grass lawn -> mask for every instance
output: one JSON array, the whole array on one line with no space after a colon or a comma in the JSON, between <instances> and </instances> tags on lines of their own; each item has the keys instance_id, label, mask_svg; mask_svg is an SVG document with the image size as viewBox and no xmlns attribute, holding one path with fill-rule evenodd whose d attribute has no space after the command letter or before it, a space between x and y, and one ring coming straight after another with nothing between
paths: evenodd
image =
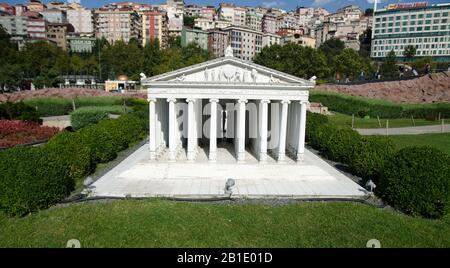
<instances>
[{"instance_id":1,"label":"grass lawn","mask_svg":"<svg viewBox=\"0 0 450 268\"><path fill-rule=\"evenodd\" d=\"M397 144L398 148L402 148L410 146L429 146L434 147L443 151L450 154L450 133L438 133L434 134L430 134L410 135L398 135L400 136L394 135L389 137Z\"/></svg>"},{"instance_id":2,"label":"grass lawn","mask_svg":"<svg viewBox=\"0 0 450 268\"><path fill-rule=\"evenodd\" d=\"M377 118L373 118L365 119L359 117L355 115L355 119L354 128L380 128ZM334 113L336 114L328 116L329 120L333 122L338 125L343 125L351 127L352 125L352 116L342 114L338 113ZM389 119L389 128L402 127L409 127L414 126L411 119L403 118L398 119ZM415 119L416 126L433 125L438 125L442 122L435 121L431 121L423 119ZM380 119L382 129L386 127L386 119Z\"/></svg>"},{"instance_id":3,"label":"grass lawn","mask_svg":"<svg viewBox=\"0 0 450 268\"><path fill-rule=\"evenodd\" d=\"M66 207L49 209L23 218L10 218L0 214L0 247L65 247L67 241L74 238L80 240L82 247L364 247L369 239L379 239L383 247L450 247L450 216L440 220L433 220L409 217L399 213L375 208L367 205L354 203L330 203L314 202L275 206L256 204L234 204L186 203L151 199L153 200L125 200L106 203L88 203L71 205Z\"/></svg>"}]
</instances>

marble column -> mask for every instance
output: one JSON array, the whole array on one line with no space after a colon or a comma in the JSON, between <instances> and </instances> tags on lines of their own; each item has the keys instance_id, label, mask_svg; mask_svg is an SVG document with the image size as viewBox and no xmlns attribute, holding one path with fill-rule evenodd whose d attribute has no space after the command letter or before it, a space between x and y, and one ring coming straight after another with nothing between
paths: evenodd
<instances>
[{"instance_id":1,"label":"marble column","mask_svg":"<svg viewBox=\"0 0 450 268\"><path fill-rule=\"evenodd\" d=\"M268 100L261 100L260 103L260 113L259 118L260 134L260 144L259 161L262 162L266 162L267 160L267 150L268 128L268 104L271 102Z\"/></svg>"},{"instance_id":2,"label":"marble column","mask_svg":"<svg viewBox=\"0 0 450 268\"><path fill-rule=\"evenodd\" d=\"M217 103L220 101L217 99L210 99L209 102L211 103L210 108L211 109L210 114L210 135L209 161L212 162L216 162L217 156Z\"/></svg>"},{"instance_id":3,"label":"marble column","mask_svg":"<svg viewBox=\"0 0 450 268\"><path fill-rule=\"evenodd\" d=\"M195 121L196 117L194 111L194 105L196 101L195 99L187 99L188 105L188 110L187 114L188 118L188 127L187 148L187 160L190 161L194 161L195 157L195 149L196 145L195 141L196 137L195 138L196 126Z\"/></svg>"},{"instance_id":4,"label":"marble column","mask_svg":"<svg viewBox=\"0 0 450 268\"><path fill-rule=\"evenodd\" d=\"M149 104L149 142L150 160L155 160L156 158L156 145L157 141L156 132L156 99L154 98L150 98L149 100L148 98Z\"/></svg>"},{"instance_id":5,"label":"marble column","mask_svg":"<svg viewBox=\"0 0 450 268\"><path fill-rule=\"evenodd\" d=\"M245 160L245 133L246 119L245 121L246 115L246 104L249 101L240 99L239 101L238 99L238 129L237 142L238 142L236 155L237 153L237 158L238 162L244 162Z\"/></svg>"},{"instance_id":6,"label":"marble column","mask_svg":"<svg viewBox=\"0 0 450 268\"><path fill-rule=\"evenodd\" d=\"M305 145L305 138L306 122L306 118L308 101L300 101L300 121L298 125L299 125L299 138L297 152L297 161L301 163L304 159Z\"/></svg>"},{"instance_id":7,"label":"marble column","mask_svg":"<svg viewBox=\"0 0 450 268\"><path fill-rule=\"evenodd\" d=\"M282 107L281 119L280 126L279 147L277 160L280 161L285 161L286 146L287 128L288 108L289 103L290 105L290 101L286 100L282 100L284 101L281 101Z\"/></svg>"},{"instance_id":8,"label":"marble column","mask_svg":"<svg viewBox=\"0 0 450 268\"><path fill-rule=\"evenodd\" d=\"M176 156L177 138L178 136L177 131L177 126L176 109L175 105L176 103L176 99L174 98L170 98L166 100L169 104L169 123L168 121L169 127L169 162L175 162L176 160Z\"/></svg>"}]
</instances>

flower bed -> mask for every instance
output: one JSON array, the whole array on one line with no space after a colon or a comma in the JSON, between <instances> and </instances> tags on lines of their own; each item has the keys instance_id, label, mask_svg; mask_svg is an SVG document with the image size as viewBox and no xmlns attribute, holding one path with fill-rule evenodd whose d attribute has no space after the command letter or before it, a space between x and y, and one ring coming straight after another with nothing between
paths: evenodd
<instances>
[{"instance_id":1,"label":"flower bed","mask_svg":"<svg viewBox=\"0 0 450 268\"><path fill-rule=\"evenodd\" d=\"M33 122L16 120L0 120L0 148L6 148L13 147L18 145L22 145L47 140L59 132L59 129L54 127L45 127Z\"/></svg>"}]
</instances>

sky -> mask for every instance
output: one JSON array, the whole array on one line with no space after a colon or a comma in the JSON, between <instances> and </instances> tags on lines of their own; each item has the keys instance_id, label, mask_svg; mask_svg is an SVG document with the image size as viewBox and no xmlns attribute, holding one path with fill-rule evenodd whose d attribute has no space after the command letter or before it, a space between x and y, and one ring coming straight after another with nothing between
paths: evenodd
<instances>
[{"instance_id":1,"label":"sky","mask_svg":"<svg viewBox=\"0 0 450 268\"><path fill-rule=\"evenodd\" d=\"M201 4L218 6L218 4L222 2L231 3L235 3L241 5L256 6L275 7L284 9L289 11L295 9L296 6L317 7L323 7L333 13L337 8L353 4L357 5L362 9L373 7L373 0L185 0L186 4ZM81 0L82 5L90 8L99 7L107 3L127 1L133 1L131 0ZM425 0L382 0L381 2L381 6L387 4L398 3L421 2ZM134 0L133 2L156 4L164 2L166 0ZM25 3L29 1L25 0L0 0L0 2L13 3ZM431 4L442 3L449 3L450 0L428 0L427 2ZM43 2L49 2L48 0Z\"/></svg>"}]
</instances>

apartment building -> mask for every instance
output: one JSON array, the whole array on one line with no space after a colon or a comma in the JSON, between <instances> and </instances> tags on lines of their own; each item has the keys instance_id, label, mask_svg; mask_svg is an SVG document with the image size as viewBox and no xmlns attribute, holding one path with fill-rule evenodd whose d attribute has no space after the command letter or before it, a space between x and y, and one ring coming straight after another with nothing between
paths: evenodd
<instances>
[{"instance_id":1,"label":"apartment building","mask_svg":"<svg viewBox=\"0 0 450 268\"><path fill-rule=\"evenodd\" d=\"M169 35L172 36L180 36L183 27L184 11L184 1L182 0L167 0L165 7L166 9L168 20L168 27Z\"/></svg>"},{"instance_id":2,"label":"apartment building","mask_svg":"<svg viewBox=\"0 0 450 268\"><path fill-rule=\"evenodd\" d=\"M15 36L27 36L28 33L27 28L28 21L28 17L24 16L23 16L4 15L6 16L0 16L0 25L5 29L8 34Z\"/></svg>"},{"instance_id":3,"label":"apartment building","mask_svg":"<svg viewBox=\"0 0 450 268\"><path fill-rule=\"evenodd\" d=\"M102 8L94 11L95 30L95 34L96 38L105 38L111 43L121 40L125 42L129 42L133 38L138 40L141 38L140 33L141 28L140 24L140 20L139 16L137 12L133 10L128 8L116 9L110 9Z\"/></svg>"},{"instance_id":4,"label":"apartment building","mask_svg":"<svg viewBox=\"0 0 450 268\"><path fill-rule=\"evenodd\" d=\"M208 48L209 52L213 54L214 56L218 58L226 56L225 55L225 51L229 44L230 39L229 38L229 33L230 32L219 29L210 29L212 30L208 30Z\"/></svg>"},{"instance_id":5,"label":"apartment building","mask_svg":"<svg viewBox=\"0 0 450 268\"><path fill-rule=\"evenodd\" d=\"M151 40L159 39L158 40L161 48L166 48L168 44L168 18L166 12L154 11L145 11L140 13L141 17L142 45L144 46Z\"/></svg>"},{"instance_id":6,"label":"apartment building","mask_svg":"<svg viewBox=\"0 0 450 268\"><path fill-rule=\"evenodd\" d=\"M220 29L225 28L232 25L232 23L228 21L220 20L216 20L205 18L199 18L195 19L195 25L194 23L195 28L198 28L205 31L212 29Z\"/></svg>"},{"instance_id":7,"label":"apartment building","mask_svg":"<svg viewBox=\"0 0 450 268\"><path fill-rule=\"evenodd\" d=\"M74 32L74 28L71 24L67 23L48 23L47 26L47 31L46 36L48 40L54 43L63 50L66 51L67 49L67 40L66 38L67 34Z\"/></svg>"},{"instance_id":8,"label":"apartment building","mask_svg":"<svg viewBox=\"0 0 450 268\"><path fill-rule=\"evenodd\" d=\"M314 48L316 47L315 45L316 39L309 36L307 36L299 34L291 34L293 35L288 35L281 38L280 44L283 45L287 45L285 44L292 43L297 44L303 46Z\"/></svg>"},{"instance_id":9,"label":"apartment building","mask_svg":"<svg viewBox=\"0 0 450 268\"><path fill-rule=\"evenodd\" d=\"M67 48L70 52L75 53L92 53L95 45L96 40L92 35L76 33L70 33L66 36L67 42Z\"/></svg>"},{"instance_id":10,"label":"apartment building","mask_svg":"<svg viewBox=\"0 0 450 268\"><path fill-rule=\"evenodd\" d=\"M28 37L33 40L45 40L47 36L46 31L46 27L47 23L43 16L37 12L29 11L22 13L22 16L28 17L27 22L27 29Z\"/></svg>"},{"instance_id":11,"label":"apartment building","mask_svg":"<svg viewBox=\"0 0 450 268\"><path fill-rule=\"evenodd\" d=\"M377 10L374 15L371 58L380 59L386 57L389 52L393 50L398 58L402 58L405 47L411 45L416 47L416 57L430 56L439 61L450 61L450 4L443 4L429 5L426 3L417 3L413 4L399 4L389 5L383 9Z\"/></svg>"},{"instance_id":12,"label":"apartment building","mask_svg":"<svg viewBox=\"0 0 450 268\"><path fill-rule=\"evenodd\" d=\"M264 14L255 10L251 11L246 12L246 25L247 27L256 31L263 31L263 18Z\"/></svg>"},{"instance_id":13,"label":"apartment building","mask_svg":"<svg viewBox=\"0 0 450 268\"><path fill-rule=\"evenodd\" d=\"M45 4L43 4L43 1L37 0L29 0L29 2L27 4L27 10L29 11L36 12L40 12L47 8Z\"/></svg>"},{"instance_id":14,"label":"apartment building","mask_svg":"<svg viewBox=\"0 0 450 268\"><path fill-rule=\"evenodd\" d=\"M199 47L205 50L208 50L208 32L206 31L201 30L197 29L191 29L184 27L183 27L181 35L181 47L185 47L192 43L195 43L199 45Z\"/></svg>"},{"instance_id":15,"label":"apartment building","mask_svg":"<svg viewBox=\"0 0 450 268\"><path fill-rule=\"evenodd\" d=\"M93 16L92 11L87 9L81 8L77 9L71 9L67 10L67 19L68 23L72 24L76 33L93 33L94 29L93 24Z\"/></svg>"},{"instance_id":16,"label":"apartment building","mask_svg":"<svg viewBox=\"0 0 450 268\"><path fill-rule=\"evenodd\" d=\"M279 35L268 33L264 33L262 37L262 46L263 48L267 46L269 47L273 45L280 45L281 43L281 38Z\"/></svg>"},{"instance_id":17,"label":"apartment building","mask_svg":"<svg viewBox=\"0 0 450 268\"><path fill-rule=\"evenodd\" d=\"M253 60L256 55L260 52L263 46L263 33L246 27L236 26L231 26L223 29L229 33L231 48L232 46L234 56L241 59L249 61Z\"/></svg>"},{"instance_id":18,"label":"apartment building","mask_svg":"<svg viewBox=\"0 0 450 268\"><path fill-rule=\"evenodd\" d=\"M50 23L67 23L67 13L65 10L55 9L46 9L38 13L42 14L44 19Z\"/></svg>"},{"instance_id":19,"label":"apartment building","mask_svg":"<svg viewBox=\"0 0 450 268\"><path fill-rule=\"evenodd\" d=\"M239 7L232 4L221 3L218 10L218 14L220 19L222 20L229 21L235 26L245 26L246 24L246 15L247 9L243 7Z\"/></svg>"},{"instance_id":20,"label":"apartment building","mask_svg":"<svg viewBox=\"0 0 450 268\"><path fill-rule=\"evenodd\" d=\"M215 6L206 6L192 5L188 5L184 7L184 12L185 16L192 17L210 19L208 20L213 20L217 18Z\"/></svg>"},{"instance_id":21,"label":"apartment building","mask_svg":"<svg viewBox=\"0 0 450 268\"><path fill-rule=\"evenodd\" d=\"M277 17L275 14L271 13L267 13L265 14L264 14L262 22L262 31L266 33L268 33L275 34L277 31Z\"/></svg>"}]
</instances>

